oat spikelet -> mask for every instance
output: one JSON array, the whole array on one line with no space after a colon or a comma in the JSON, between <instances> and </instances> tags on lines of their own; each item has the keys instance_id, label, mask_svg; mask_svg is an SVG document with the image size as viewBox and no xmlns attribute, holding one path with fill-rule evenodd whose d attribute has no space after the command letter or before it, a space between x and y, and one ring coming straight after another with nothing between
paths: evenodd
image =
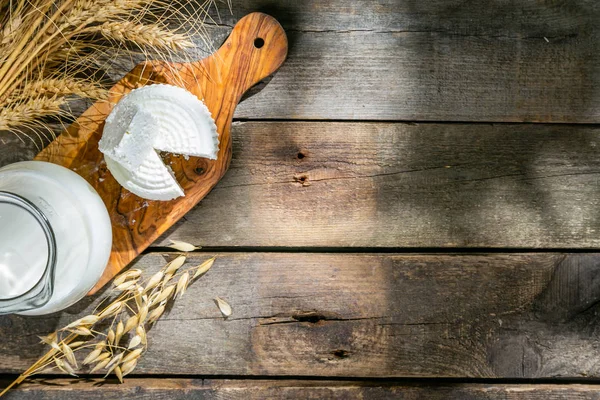
<instances>
[{"instance_id":1,"label":"oat spikelet","mask_svg":"<svg viewBox=\"0 0 600 400\"><path fill-rule=\"evenodd\" d=\"M110 329L107 335L107 340L110 345L114 344L115 338L115 333L113 329Z\"/></svg>"},{"instance_id":2,"label":"oat spikelet","mask_svg":"<svg viewBox=\"0 0 600 400\"><path fill-rule=\"evenodd\" d=\"M129 350L134 348L141 344L142 340L140 336L139 335L135 335L130 341L127 348Z\"/></svg>"},{"instance_id":3,"label":"oat spikelet","mask_svg":"<svg viewBox=\"0 0 600 400\"><path fill-rule=\"evenodd\" d=\"M164 301L168 301L173 294L175 289L175 285L170 285L162 290L157 298L156 297L155 303L160 303Z\"/></svg>"},{"instance_id":4,"label":"oat spikelet","mask_svg":"<svg viewBox=\"0 0 600 400\"><path fill-rule=\"evenodd\" d=\"M122 321L118 321L120 322L117 325L117 326L115 334L115 342L114 340L115 345L118 345L124 333L124 325Z\"/></svg>"},{"instance_id":5,"label":"oat spikelet","mask_svg":"<svg viewBox=\"0 0 600 400\"><path fill-rule=\"evenodd\" d=\"M139 278L141 275L142 271L139 269L133 269L121 274L114 279L113 284L118 287L120 285L124 283L129 280Z\"/></svg>"},{"instance_id":6,"label":"oat spikelet","mask_svg":"<svg viewBox=\"0 0 600 400\"><path fill-rule=\"evenodd\" d=\"M156 287L162 280L164 276L164 272L163 271L159 271L154 275L152 276L146 285L144 289L145 293L146 292Z\"/></svg>"},{"instance_id":7,"label":"oat spikelet","mask_svg":"<svg viewBox=\"0 0 600 400\"><path fill-rule=\"evenodd\" d=\"M54 363L55 361L55 364L61 371L73 376L77 377L77 375L74 370L72 366L66 361L59 359L60 358L55 358Z\"/></svg>"},{"instance_id":8,"label":"oat spikelet","mask_svg":"<svg viewBox=\"0 0 600 400\"><path fill-rule=\"evenodd\" d=\"M170 274L175 274L181 266L185 263L186 259L186 256L182 255L180 255L173 260L167 264L165 272L167 274L172 273Z\"/></svg>"},{"instance_id":9,"label":"oat spikelet","mask_svg":"<svg viewBox=\"0 0 600 400\"><path fill-rule=\"evenodd\" d=\"M105 368L107 369L107 375L111 373L115 366L117 366L119 362L120 363L123 358L123 353L119 353L111 359L110 360L109 364L108 362Z\"/></svg>"},{"instance_id":10,"label":"oat spikelet","mask_svg":"<svg viewBox=\"0 0 600 400\"><path fill-rule=\"evenodd\" d=\"M214 257L204 262L197 267L192 279L195 279L201 276L207 272L212 266L213 265L216 258L217 257Z\"/></svg>"},{"instance_id":11,"label":"oat spikelet","mask_svg":"<svg viewBox=\"0 0 600 400\"><path fill-rule=\"evenodd\" d=\"M90 371L90 373L93 373L101 369L106 367L106 366L110 361L110 359L108 357L109 354L107 352L107 357L103 360L97 363Z\"/></svg>"},{"instance_id":12,"label":"oat spikelet","mask_svg":"<svg viewBox=\"0 0 600 400\"><path fill-rule=\"evenodd\" d=\"M93 336L93 334L90 329L89 329L85 327L76 327L78 328L69 329L69 331L75 334L82 336Z\"/></svg>"},{"instance_id":13,"label":"oat spikelet","mask_svg":"<svg viewBox=\"0 0 600 400\"><path fill-rule=\"evenodd\" d=\"M89 315L87 316L79 319L75 321L63 328L65 330L78 327L85 327L90 326L98 322L99 318L98 316L94 315Z\"/></svg>"},{"instance_id":14,"label":"oat spikelet","mask_svg":"<svg viewBox=\"0 0 600 400\"><path fill-rule=\"evenodd\" d=\"M140 308L138 316L138 324L140 324L140 325L144 323L147 317L149 310L148 304L146 303Z\"/></svg>"},{"instance_id":15,"label":"oat spikelet","mask_svg":"<svg viewBox=\"0 0 600 400\"><path fill-rule=\"evenodd\" d=\"M99 319L102 319L110 317L117 314L122 308L122 302L118 301L120 302L117 302L113 303L98 315Z\"/></svg>"},{"instance_id":16,"label":"oat spikelet","mask_svg":"<svg viewBox=\"0 0 600 400\"><path fill-rule=\"evenodd\" d=\"M137 364L137 360L132 360L125 363L123 363L121 368L122 370L122 375L125 376L132 372L135 368Z\"/></svg>"},{"instance_id":17,"label":"oat spikelet","mask_svg":"<svg viewBox=\"0 0 600 400\"><path fill-rule=\"evenodd\" d=\"M217 296L214 300L222 314L226 317L229 317L232 313L232 309L230 305L224 300Z\"/></svg>"},{"instance_id":18,"label":"oat spikelet","mask_svg":"<svg viewBox=\"0 0 600 400\"><path fill-rule=\"evenodd\" d=\"M171 245L167 246L169 247L179 251L188 252L196 250L201 248L202 247L195 246L189 243L181 241L175 240L169 240L171 241Z\"/></svg>"},{"instance_id":19,"label":"oat spikelet","mask_svg":"<svg viewBox=\"0 0 600 400\"><path fill-rule=\"evenodd\" d=\"M120 383L123 383L123 375L120 366L116 366L114 369L114 372L118 379L119 379Z\"/></svg>"},{"instance_id":20,"label":"oat spikelet","mask_svg":"<svg viewBox=\"0 0 600 400\"><path fill-rule=\"evenodd\" d=\"M51 345L51 343L55 343L57 341L57 337L58 333L56 331L46 336L37 336L40 338L41 342L46 344Z\"/></svg>"},{"instance_id":21,"label":"oat spikelet","mask_svg":"<svg viewBox=\"0 0 600 400\"><path fill-rule=\"evenodd\" d=\"M130 317L125 324L123 333L126 334L137 326L139 321L139 316L137 315L133 315L135 316Z\"/></svg>"},{"instance_id":22,"label":"oat spikelet","mask_svg":"<svg viewBox=\"0 0 600 400\"><path fill-rule=\"evenodd\" d=\"M101 349L96 349L91 352L90 353L84 360L83 363L83 365L87 365L92 363L96 361L96 360L102 353L102 349L100 348Z\"/></svg>"},{"instance_id":23,"label":"oat spikelet","mask_svg":"<svg viewBox=\"0 0 600 400\"><path fill-rule=\"evenodd\" d=\"M147 338L145 328L141 325L136 328L136 332L137 336L139 336L141 340L141 342L145 347L147 344Z\"/></svg>"},{"instance_id":24,"label":"oat spikelet","mask_svg":"<svg viewBox=\"0 0 600 400\"><path fill-rule=\"evenodd\" d=\"M126 363L130 361L135 360L139 358L143 351L142 347L137 349L133 350L126 355L122 360L122 363Z\"/></svg>"},{"instance_id":25,"label":"oat spikelet","mask_svg":"<svg viewBox=\"0 0 600 400\"><path fill-rule=\"evenodd\" d=\"M75 354L78 350L84 353L83 365L89 365L89 373L95 373L100 370L104 370L107 376L113 373L122 381L123 377L133 371L136 367L138 360L148 347L148 341L145 324L151 324L158 320L165 312L167 303L177 295L182 295L192 280L191 275L197 276L207 271L215 258L206 261L196 268L187 269L178 274L185 261L185 256L180 256L165 266L145 283L138 271L132 271L121 280L120 285L137 279L141 282L134 289L115 295L113 291L110 296L115 296L112 302L93 314L85 316L46 336L40 337L43 342L49 345L51 349L7 388L0 392L0 396L13 386L22 382L25 378L50 368L58 368L66 374L76 375L77 361ZM231 308L223 299L215 299L222 313L227 316L231 314ZM175 278L170 285L165 285L164 279L166 270ZM126 346L119 343L124 335L128 336ZM110 318L107 327L99 322ZM82 339L77 336L87 336ZM102 333L105 328L107 333Z\"/></svg>"},{"instance_id":26,"label":"oat spikelet","mask_svg":"<svg viewBox=\"0 0 600 400\"><path fill-rule=\"evenodd\" d=\"M133 289L136 285L136 281L134 280L130 281L128 281L121 284L116 287L117 290L122 291L127 291Z\"/></svg>"},{"instance_id":27,"label":"oat spikelet","mask_svg":"<svg viewBox=\"0 0 600 400\"><path fill-rule=\"evenodd\" d=\"M190 273L186 271L185 273L181 275L178 281L175 295L180 295L180 299L182 297L186 290L190 279Z\"/></svg>"},{"instance_id":28,"label":"oat spikelet","mask_svg":"<svg viewBox=\"0 0 600 400\"><path fill-rule=\"evenodd\" d=\"M77 362L74 354L72 350L67 344L63 342L61 346L61 349L67 360L74 368L77 368Z\"/></svg>"},{"instance_id":29,"label":"oat spikelet","mask_svg":"<svg viewBox=\"0 0 600 400\"><path fill-rule=\"evenodd\" d=\"M165 310L165 306L163 305L160 306L156 308L149 314L147 322L149 324L157 320L163 314Z\"/></svg>"}]
</instances>

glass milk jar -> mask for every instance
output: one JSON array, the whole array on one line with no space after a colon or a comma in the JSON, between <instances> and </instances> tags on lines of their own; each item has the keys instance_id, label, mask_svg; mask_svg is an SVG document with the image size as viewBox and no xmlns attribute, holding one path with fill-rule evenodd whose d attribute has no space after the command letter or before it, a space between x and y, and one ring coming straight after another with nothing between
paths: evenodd
<instances>
[{"instance_id":1,"label":"glass milk jar","mask_svg":"<svg viewBox=\"0 0 600 400\"><path fill-rule=\"evenodd\" d=\"M110 253L112 241L112 232L109 215L103 202L92 186L76 173L68 169L54 164L37 161L27 161L9 165L0 169L0 314L15 313L30 315L42 315L62 310L81 299L97 282L105 269Z\"/></svg>"}]
</instances>

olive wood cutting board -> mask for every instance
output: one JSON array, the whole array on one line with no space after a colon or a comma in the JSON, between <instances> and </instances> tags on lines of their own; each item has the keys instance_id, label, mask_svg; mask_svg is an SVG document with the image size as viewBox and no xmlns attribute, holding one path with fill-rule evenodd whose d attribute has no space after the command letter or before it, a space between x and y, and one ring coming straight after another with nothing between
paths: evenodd
<instances>
[{"instance_id":1,"label":"olive wood cutting board","mask_svg":"<svg viewBox=\"0 0 600 400\"><path fill-rule=\"evenodd\" d=\"M108 264L101 279L90 293L96 292L209 193L224 175L230 163L232 154L230 131L234 111L242 96L248 89L273 73L281 66L287 55L287 37L282 27L273 17L260 13L253 13L244 17L236 24L228 38L218 51L203 60L189 63L146 62L137 66L111 89L108 101L99 101L88 109L47 147L36 156L35 160L51 162L71 169L87 180L96 190L104 202L110 215L113 232L113 244ZM169 201L154 201L143 199L121 187L108 170L98 146L103 129L105 119L119 99L133 89L153 83L164 83L183 87L204 101L216 123L220 143L217 161L192 157L188 159L172 155L167 158L178 182L184 190L185 196Z\"/></svg>"}]
</instances>

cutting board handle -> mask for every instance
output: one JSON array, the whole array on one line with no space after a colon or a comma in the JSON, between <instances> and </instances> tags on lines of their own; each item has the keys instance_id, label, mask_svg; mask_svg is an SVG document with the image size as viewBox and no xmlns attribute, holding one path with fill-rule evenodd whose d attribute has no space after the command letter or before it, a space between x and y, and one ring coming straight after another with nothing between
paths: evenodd
<instances>
[{"instance_id":1,"label":"cutting board handle","mask_svg":"<svg viewBox=\"0 0 600 400\"><path fill-rule=\"evenodd\" d=\"M218 51L206 59L193 63L193 68L208 75L213 83L220 88L226 87L225 99L237 104L245 92L253 86L276 71L283 63L287 55L288 47L287 37L284 30L276 19L264 13L255 12L245 16L235 25L230 35Z\"/></svg>"}]
</instances>

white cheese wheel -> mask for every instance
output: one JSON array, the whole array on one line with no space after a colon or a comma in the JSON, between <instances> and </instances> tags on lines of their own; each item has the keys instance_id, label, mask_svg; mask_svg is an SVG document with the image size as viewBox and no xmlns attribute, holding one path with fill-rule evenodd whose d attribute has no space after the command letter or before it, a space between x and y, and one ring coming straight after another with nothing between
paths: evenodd
<instances>
[{"instance_id":1,"label":"white cheese wheel","mask_svg":"<svg viewBox=\"0 0 600 400\"><path fill-rule=\"evenodd\" d=\"M120 100L106 119L103 134L99 144L100 151L104 154L108 169L122 186L141 197L153 200L169 200L185 195L171 171L163 162L157 151L163 151L172 153L213 159L217 158L219 141L215 123L209 111L202 101L191 93L182 88L169 85L158 84L143 87L132 91Z\"/></svg>"}]
</instances>

